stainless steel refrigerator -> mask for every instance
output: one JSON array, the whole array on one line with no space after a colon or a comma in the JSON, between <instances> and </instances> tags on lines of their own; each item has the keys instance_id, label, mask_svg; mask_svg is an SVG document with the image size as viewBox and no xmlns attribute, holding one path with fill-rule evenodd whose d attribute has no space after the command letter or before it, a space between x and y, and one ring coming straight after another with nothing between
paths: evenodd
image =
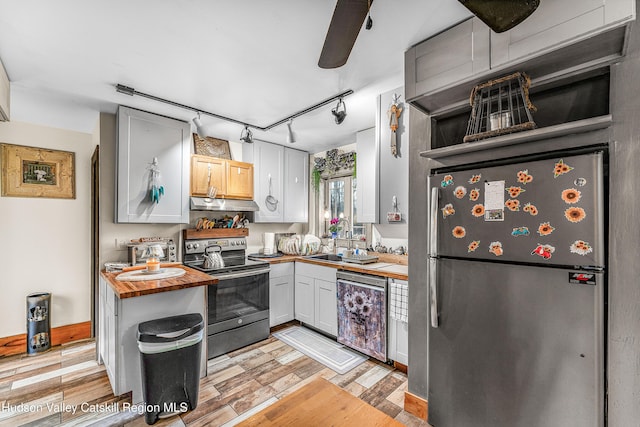
<instances>
[{"instance_id":1,"label":"stainless steel refrigerator","mask_svg":"<svg viewBox=\"0 0 640 427\"><path fill-rule=\"evenodd\" d=\"M465 166L434 171L429 180L431 196L429 276L431 325L429 332L429 423L435 427L496 426L604 426L604 306L606 255L604 229L604 152L582 152L547 158L539 157Z\"/></svg>"}]
</instances>

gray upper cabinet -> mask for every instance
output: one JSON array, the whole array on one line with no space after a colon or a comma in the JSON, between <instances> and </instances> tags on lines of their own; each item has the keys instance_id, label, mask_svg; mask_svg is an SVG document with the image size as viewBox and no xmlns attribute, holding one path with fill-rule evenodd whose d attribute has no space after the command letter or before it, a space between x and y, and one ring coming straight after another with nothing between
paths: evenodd
<instances>
[{"instance_id":1,"label":"gray upper cabinet","mask_svg":"<svg viewBox=\"0 0 640 427\"><path fill-rule=\"evenodd\" d=\"M415 97L456 83L490 68L490 29L477 18L471 18L409 49L405 54L405 96L409 100Z\"/></svg>"},{"instance_id":2,"label":"gray upper cabinet","mask_svg":"<svg viewBox=\"0 0 640 427\"><path fill-rule=\"evenodd\" d=\"M309 166L308 153L284 147L280 145L260 141L256 141L252 144L243 144L243 161L254 163L254 199L259 208L254 217L255 222L265 223L304 222L308 221L308 204Z\"/></svg>"},{"instance_id":3,"label":"gray upper cabinet","mask_svg":"<svg viewBox=\"0 0 640 427\"><path fill-rule=\"evenodd\" d=\"M531 16L511 30L501 33L491 33L491 67L493 68L516 61L523 58L535 55L540 55L591 36L595 33L604 31L610 28L622 25L635 19L635 0L565 0L561 1L541 1L539 7Z\"/></svg>"},{"instance_id":4,"label":"gray upper cabinet","mask_svg":"<svg viewBox=\"0 0 640 427\"><path fill-rule=\"evenodd\" d=\"M308 222L308 201L309 179L309 156L307 152L293 149L284 148L284 211L283 218L284 222Z\"/></svg>"},{"instance_id":5,"label":"gray upper cabinet","mask_svg":"<svg viewBox=\"0 0 640 427\"><path fill-rule=\"evenodd\" d=\"M191 135L189 123L160 116L126 107L119 106L118 113L117 169L116 202L116 223L189 223L189 168ZM159 173L159 184L163 187L164 193L156 204L151 200L150 193L152 184L151 169L154 159L157 158L157 169Z\"/></svg>"}]
</instances>

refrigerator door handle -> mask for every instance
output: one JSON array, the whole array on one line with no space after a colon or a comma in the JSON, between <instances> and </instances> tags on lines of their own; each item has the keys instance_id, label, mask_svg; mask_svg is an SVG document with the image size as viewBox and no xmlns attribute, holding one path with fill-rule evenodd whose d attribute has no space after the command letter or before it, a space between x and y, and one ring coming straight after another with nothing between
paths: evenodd
<instances>
[{"instance_id":1,"label":"refrigerator door handle","mask_svg":"<svg viewBox=\"0 0 640 427\"><path fill-rule=\"evenodd\" d=\"M429 278L430 300L430 312L431 328L438 328L439 324L439 319L437 293L437 259L430 256L429 261Z\"/></svg>"},{"instance_id":2,"label":"refrigerator door handle","mask_svg":"<svg viewBox=\"0 0 640 427\"><path fill-rule=\"evenodd\" d=\"M431 215L430 244L429 253L431 257L437 257L437 250L438 216L439 192L439 187L433 187L431 193Z\"/></svg>"}]
</instances>

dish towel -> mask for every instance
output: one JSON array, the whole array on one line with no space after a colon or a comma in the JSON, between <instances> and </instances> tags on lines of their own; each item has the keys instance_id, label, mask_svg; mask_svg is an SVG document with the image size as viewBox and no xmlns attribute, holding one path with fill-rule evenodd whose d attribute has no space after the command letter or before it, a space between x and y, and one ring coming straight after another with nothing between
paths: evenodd
<instances>
[{"instance_id":1,"label":"dish towel","mask_svg":"<svg viewBox=\"0 0 640 427\"><path fill-rule=\"evenodd\" d=\"M390 305L389 309L391 318L408 324L408 285L404 283L391 282L390 291L391 292Z\"/></svg>"}]
</instances>

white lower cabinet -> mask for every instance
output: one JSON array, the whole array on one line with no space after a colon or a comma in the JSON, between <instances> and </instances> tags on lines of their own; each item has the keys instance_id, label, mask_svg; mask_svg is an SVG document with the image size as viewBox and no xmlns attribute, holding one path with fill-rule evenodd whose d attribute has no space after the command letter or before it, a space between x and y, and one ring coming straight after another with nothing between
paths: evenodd
<instances>
[{"instance_id":1,"label":"white lower cabinet","mask_svg":"<svg viewBox=\"0 0 640 427\"><path fill-rule=\"evenodd\" d=\"M295 262L295 319L314 327L333 336L337 336L337 307L336 284L336 268L322 266L301 262Z\"/></svg>"},{"instance_id":2,"label":"white lower cabinet","mask_svg":"<svg viewBox=\"0 0 640 427\"><path fill-rule=\"evenodd\" d=\"M388 345L387 349L388 353L388 359L401 363L408 366L408 323L403 322L390 318L389 317L388 326Z\"/></svg>"},{"instance_id":3,"label":"white lower cabinet","mask_svg":"<svg viewBox=\"0 0 640 427\"><path fill-rule=\"evenodd\" d=\"M294 263L282 263L280 264L272 264L269 277L270 282L269 295L270 327L276 326L294 319Z\"/></svg>"},{"instance_id":4,"label":"white lower cabinet","mask_svg":"<svg viewBox=\"0 0 640 427\"><path fill-rule=\"evenodd\" d=\"M115 396L132 391L132 403L138 403L143 402L141 370L141 359L137 344L137 335L138 324L145 321L166 317L191 313L200 313L206 321L206 286L195 287L128 298L120 299L106 281L100 276L99 331L101 335L98 339L100 359L104 364ZM201 377L206 376L206 366L207 358L205 337L202 344L201 363Z\"/></svg>"}]
</instances>

